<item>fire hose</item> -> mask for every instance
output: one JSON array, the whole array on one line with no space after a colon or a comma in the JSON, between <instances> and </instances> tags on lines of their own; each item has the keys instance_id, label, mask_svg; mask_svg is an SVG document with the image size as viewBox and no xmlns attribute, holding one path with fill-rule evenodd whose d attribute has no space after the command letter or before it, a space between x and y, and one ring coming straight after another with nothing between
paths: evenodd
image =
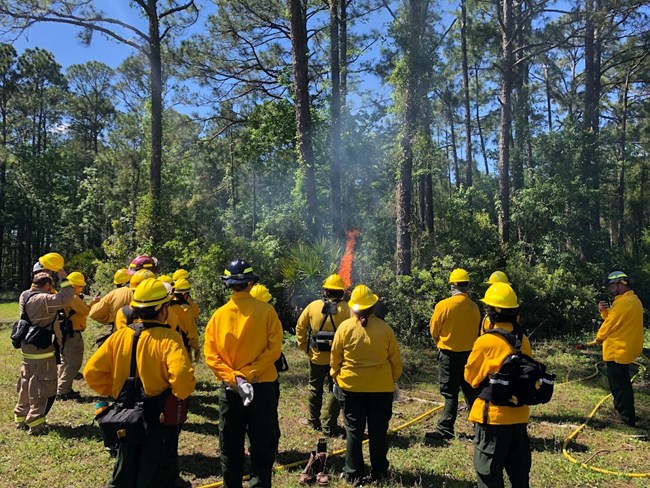
<instances>
[{"instance_id":1,"label":"fire hose","mask_svg":"<svg viewBox=\"0 0 650 488\"><path fill-rule=\"evenodd\" d=\"M611 470L597 467L586 463L594 458L597 453L593 455L585 462L581 462L574 458L568 451L568 447L572 441L575 441L578 435L587 425L604 402L612 396L611 393L602 398L595 406L583 423L571 432L569 436L564 439L562 450L563 456L572 463L602 474L634 478L650 478L650 472L640 473L633 473ZM602 362L596 363L596 372L587 377L561 383L555 386L560 386L593 378L599 374L598 367ZM631 378L632 382L646 371L646 367L639 363L634 362L640 368L635 375ZM644 354L643 356L648 361L650 361Z\"/></svg>"},{"instance_id":2,"label":"fire hose","mask_svg":"<svg viewBox=\"0 0 650 488\"><path fill-rule=\"evenodd\" d=\"M439 405L431 409L404 423L394 428L388 430L389 435L409 427L412 425L425 419L443 408L443 405ZM278 465L273 468L274 473L290 469L304 465L308 463L308 459L306 459L282 465ZM223 481L218 481L218 482L201 486L200 488L218 488L223 486ZM335 450L328 453L328 456L338 456L345 453L347 449L343 448L341 449ZM242 479L246 482L251 477L247 475ZM365 439L362 444L368 444L368 439Z\"/></svg>"}]
</instances>

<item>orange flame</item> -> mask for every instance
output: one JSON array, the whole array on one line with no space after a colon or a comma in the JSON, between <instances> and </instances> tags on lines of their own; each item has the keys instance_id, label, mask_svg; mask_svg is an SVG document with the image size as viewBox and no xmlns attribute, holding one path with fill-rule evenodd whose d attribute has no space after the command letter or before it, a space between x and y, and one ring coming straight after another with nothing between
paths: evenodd
<instances>
[{"instance_id":1,"label":"orange flame","mask_svg":"<svg viewBox=\"0 0 650 488\"><path fill-rule=\"evenodd\" d=\"M340 263L338 274L342 279L346 288L348 288L351 284L351 278L352 264L354 257L354 249L356 242L356 237L360 235L359 231L355 229L346 232L346 244L345 251Z\"/></svg>"}]
</instances>

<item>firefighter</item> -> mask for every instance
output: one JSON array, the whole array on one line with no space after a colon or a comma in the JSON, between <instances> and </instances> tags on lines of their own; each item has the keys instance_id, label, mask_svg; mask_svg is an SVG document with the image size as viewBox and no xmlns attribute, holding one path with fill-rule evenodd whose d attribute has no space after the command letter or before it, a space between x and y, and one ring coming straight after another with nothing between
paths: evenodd
<instances>
[{"instance_id":1,"label":"firefighter","mask_svg":"<svg viewBox=\"0 0 650 488\"><path fill-rule=\"evenodd\" d=\"M490 276L486 283L490 285L499 282L505 283L511 285L507 276L505 272L499 271L494 271ZM488 330L492 329L492 325L490 322L489 318L486 313L483 317L480 328L480 335L484 334Z\"/></svg>"},{"instance_id":2,"label":"firefighter","mask_svg":"<svg viewBox=\"0 0 650 488\"><path fill-rule=\"evenodd\" d=\"M131 276L128 272L126 268L119 268L115 273L113 279L113 283L117 289L118 288L126 285L129 283Z\"/></svg>"},{"instance_id":3,"label":"firefighter","mask_svg":"<svg viewBox=\"0 0 650 488\"><path fill-rule=\"evenodd\" d=\"M476 397L476 392L463 380L463 371L474 342L478 336L481 319L481 315L478 306L469 297L467 292L470 280L469 274L464 269L458 268L451 272L449 280L452 296L437 303L430 321L430 333L438 348L438 364L440 391L446 402L435 431L426 432L424 440L426 444L454 438L454 426L457 415L459 389L463 392L468 408L470 408Z\"/></svg>"},{"instance_id":4,"label":"firefighter","mask_svg":"<svg viewBox=\"0 0 650 488\"><path fill-rule=\"evenodd\" d=\"M250 291L259 278L244 259L236 259L229 263L220 279L233 293L229 301L214 312L206 327L204 351L205 362L222 384L219 397L221 462L224 484L227 488L242 487L245 434L249 436L251 463L249 487L271 487L272 468L275 456L277 413L277 373L274 363L280 356L283 332L278 316L273 307L251 296Z\"/></svg>"},{"instance_id":5,"label":"firefighter","mask_svg":"<svg viewBox=\"0 0 650 488\"><path fill-rule=\"evenodd\" d=\"M309 426L316 430L322 430L326 435L335 436L339 435L342 430L338 425L338 418L340 411L339 403L332 393L333 381L329 373L330 367L330 357L329 344L321 345L316 343L316 334L320 332L329 333L332 337L335 331L342 322L350 318L350 311L347 302L343 300L345 286L341 277L337 274L332 274L323 282L322 291L322 299L313 301L303 310L296 324L297 347L309 357L309 419L301 419L301 423ZM327 382L327 390L326 409L321 416L324 386Z\"/></svg>"},{"instance_id":6,"label":"firefighter","mask_svg":"<svg viewBox=\"0 0 650 488\"><path fill-rule=\"evenodd\" d=\"M19 309L22 317L24 312L37 333L22 340L20 345L22 361L18 383L18 401L14 409L14 416L16 428L29 431L30 435L38 435L47 432L46 417L55 399L57 387L57 366L55 357L54 332L54 325L58 317L58 311L71 303L76 292L68 280L66 271L62 267L54 270L60 282L60 292L54 293L53 279L48 271L37 273L33 276L31 288L21 294L19 300ZM56 265L44 264L50 268L63 264L62 261Z\"/></svg>"},{"instance_id":7,"label":"firefighter","mask_svg":"<svg viewBox=\"0 0 650 488\"><path fill-rule=\"evenodd\" d=\"M598 307L604 321L599 329L595 340L588 345L603 344L602 356L607 366L607 376L614 403L614 407L625 424L634 427L636 423L634 396L630 375L630 365L643 350L643 306L638 297L631 288L628 275L621 271L614 271L607 276L606 283L610 293L614 298L611 306L604 300L599 301Z\"/></svg>"},{"instance_id":8,"label":"firefighter","mask_svg":"<svg viewBox=\"0 0 650 488\"><path fill-rule=\"evenodd\" d=\"M133 274L142 269L148 270L154 273L154 274L158 274L158 262L157 258L145 255L139 255L130 262L128 269L128 273Z\"/></svg>"},{"instance_id":9,"label":"firefighter","mask_svg":"<svg viewBox=\"0 0 650 488\"><path fill-rule=\"evenodd\" d=\"M111 325L111 333L115 328L115 324L116 316L119 310L131 302L133 295L133 291L141 281L147 278L156 277L150 270L143 270L132 274L128 274L129 280L129 286L124 285L113 290L92 305L89 315L90 318L104 325ZM114 278L114 282L120 270L119 269Z\"/></svg>"},{"instance_id":10,"label":"firefighter","mask_svg":"<svg viewBox=\"0 0 650 488\"><path fill-rule=\"evenodd\" d=\"M128 289L121 289L115 290L104 297L98 304L102 304L102 300L106 300L108 310L114 319L112 320L113 326L112 331L121 329L133 321L132 317L127 318L124 313L124 308L131 311L129 307L135 290L141 282L147 279L155 278L155 274L151 271L147 269L141 269L131 275ZM94 306L91 310L90 317L96 320L93 316L95 310ZM114 301L109 299L112 293L115 295ZM117 291L119 290L125 290L118 294Z\"/></svg>"},{"instance_id":11,"label":"firefighter","mask_svg":"<svg viewBox=\"0 0 650 488\"><path fill-rule=\"evenodd\" d=\"M388 445L387 434L389 421L392 415L393 393L403 368L400 351L394 334L389 325L373 313L378 298L366 285L357 285L351 294L349 305L354 315L340 324L335 334L330 357L331 375L335 382L336 395L342 400L346 431L346 449L344 475L348 482L356 486L360 484L365 475L362 447L364 432L367 423L371 469L371 481L379 481L387 477L389 464L387 458Z\"/></svg>"},{"instance_id":12,"label":"firefighter","mask_svg":"<svg viewBox=\"0 0 650 488\"><path fill-rule=\"evenodd\" d=\"M170 298L163 284L156 279L150 278L140 283L134 292L130 304L143 327L137 346L137 374L141 379L147 400L144 407L147 418L147 437L143 444L129 443L126 438L118 443L118 454L109 487L119 488L128 487L166 487L191 486L189 482L180 478L178 468L178 425L162 425L158 411L152 412L156 397L169 389L176 398L184 401L194 390L196 382L194 370L179 336L165 324ZM131 357L135 331L130 327L124 327L110 336L88 361L84 369L84 376L88 385L100 395L117 398L130 372Z\"/></svg>"},{"instance_id":13,"label":"firefighter","mask_svg":"<svg viewBox=\"0 0 650 488\"><path fill-rule=\"evenodd\" d=\"M531 466L531 451L527 428L529 417L529 407L525 405L516 407L495 405L478 397L472 405L468 419L474 423L475 434L473 463L477 474L478 488L502 488L504 484L503 471L505 468L513 488L529 487L529 474ZM465 366L464 379L473 388L479 389L491 373L496 373L507 356L513 353L513 348L504 336L498 334L484 334L476 340ZM519 306L517 296L509 284L499 282L490 286L481 301L486 305L486 310L493 326L511 333L518 325ZM532 358L532 351L528 337L523 334L521 351Z\"/></svg>"},{"instance_id":14,"label":"firefighter","mask_svg":"<svg viewBox=\"0 0 650 488\"><path fill-rule=\"evenodd\" d=\"M181 279L185 279L189 281L189 272L183 268L177 270L173 273L172 278L174 282ZM200 310L197 303L193 299L188 293L187 301L189 302L196 321L199 321L199 316Z\"/></svg>"},{"instance_id":15,"label":"firefighter","mask_svg":"<svg viewBox=\"0 0 650 488\"><path fill-rule=\"evenodd\" d=\"M72 389L72 384L82 365L84 350L84 345L82 333L86 328L88 315L91 308L83 301L83 290L86 285L84 275L79 272L73 272L68 275L68 280L75 290L75 294L69 305L64 308L65 320L66 324L62 331L63 335L61 354L61 363L58 368L58 382L56 400L81 400L81 395Z\"/></svg>"},{"instance_id":16,"label":"firefighter","mask_svg":"<svg viewBox=\"0 0 650 488\"><path fill-rule=\"evenodd\" d=\"M185 279L180 279L174 283L173 293L173 297L170 303L170 309L176 314L178 323L178 329L182 337L190 357L194 354L194 361L200 360L200 352L197 327L195 318L187 298L191 289L190 283Z\"/></svg>"}]
</instances>

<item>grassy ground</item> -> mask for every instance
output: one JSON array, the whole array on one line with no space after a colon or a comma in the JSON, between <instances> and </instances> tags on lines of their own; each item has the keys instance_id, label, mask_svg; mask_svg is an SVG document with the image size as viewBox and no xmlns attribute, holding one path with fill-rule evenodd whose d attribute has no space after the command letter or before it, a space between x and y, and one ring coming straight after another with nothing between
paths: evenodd
<instances>
[{"instance_id":1,"label":"grassy ground","mask_svg":"<svg viewBox=\"0 0 650 488\"><path fill-rule=\"evenodd\" d=\"M6 324L16 319L16 305L0 304L0 355L0 487L92 487L105 485L110 475L114 461L103 451L97 426L92 424L95 396L82 380L74 383L84 397L84 402L56 402L48 418L53 430L46 436L34 438L13 429L12 410L16 399L15 386L20 363L20 356L9 344L9 329ZM648 479L633 479L599 474L568 462L561 454L563 439L582 423L593 407L608 391L602 368L595 378L559 386L552 401L546 405L534 407L529 430L533 448L532 487L648 487ZM389 458L393 477L382 486L399 487L475 487L475 474L472 467L472 427L463 411L457 423L458 439L439 447L425 447L420 441L425 431L431 429L436 419L436 414L391 436ZM650 373L635 383L637 410L640 420L637 429L630 429L617 421L610 400L606 401L587 427L570 447L572 455L580 461L615 471L650 472L650 442L635 439L631 434L648 434L650 430ZM180 467L196 488L220 480L218 437L217 385L212 374L202 363L197 368L198 386L190 402L190 414L180 438ZM309 451L315 447L318 435L296 421L306 413L307 369L304 358L291 346L285 350L291 369L281 376L282 392L279 410L282 434L277 465L305 459ZM439 404L441 400L436 383L436 363L433 348L424 350L404 350L405 372L401 385L404 399L395 404L391 427L398 426ZM544 359L561 382L587 377L594 373L599 357L596 352L580 353L567 344L557 341L534 344L536 355ZM300 470L279 471L274 478L274 486L283 487L296 486ZM95 350L94 341L103 331L97 326L90 326L85 335L87 355ZM341 456L331 458L334 475L330 487L342 487L346 485L337 478L344 464ZM344 439L330 440L330 450L344 448Z\"/></svg>"}]
</instances>

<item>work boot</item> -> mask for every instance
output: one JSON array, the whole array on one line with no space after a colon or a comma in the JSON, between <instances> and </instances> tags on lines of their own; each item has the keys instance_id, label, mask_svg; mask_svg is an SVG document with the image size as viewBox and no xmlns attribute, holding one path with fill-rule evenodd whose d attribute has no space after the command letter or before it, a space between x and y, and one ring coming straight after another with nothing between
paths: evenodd
<instances>
[{"instance_id":1,"label":"work boot","mask_svg":"<svg viewBox=\"0 0 650 488\"><path fill-rule=\"evenodd\" d=\"M315 451L311 451L309 460L307 465L300 476L299 481L299 485L304 485L313 483L316 479L316 473L321 471L320 461L319 457Z\"/></svg>"},{"instance_id":2,"label":"work boot","mask_svg":"<svg viewBox=\"0 0 650 488\"><path fill-rule=\"evenodd\" d=\"M82 398L81 394L76 391L72 390L71 391L65 394L57 394L56 396L56 400L59 401L68 401L66 400L78 401L82 399Z\"/></svg>"},{"instance_id":3,"label":"work boot","mask_svg":"<svg viewBox=\"0 0 650 488\"><path fill-rule=\"evenodd\" d=\"M26 431L30 429L29 428L25 422L16 422L15 425L16 430Z\"/></svg>"},{"instance_id":4,"label":"work boot","mask_svg":"<svg viewBox=\"0 0 650 488\"><path fill-rule=\"evenodd\" d=\"M423 443L426 445L432 445L439 444L447 440L453 439L455 437L452 435L442 433L438 430L434 431L426 432L424 436Z\"/></svg>"},{"instance_id":5,"label":"work boot","mask_svg":"<svg viewBox=\"0 0 650 488\"><path fill-rule=\"evenodd\" d=\"M45 422L40 424L29 428L29 435L34 436L38 436L47 434L49 429L48 430L48 426Z\"/></svg>"},{"instance_id":6,"label":"work boot","mask_svg":"<svg viewBox=\"0 0 650 488\"><path fill-rule=\"evenodd\" d=\"M319 486L327 486L329 483L329 478L330 480L328 469L326 465L327 461L328 454L325 452L319 452L317 455L319 462L320 466L320 470L316 476L316 481Z\"/></svg>"}]
</instances>

